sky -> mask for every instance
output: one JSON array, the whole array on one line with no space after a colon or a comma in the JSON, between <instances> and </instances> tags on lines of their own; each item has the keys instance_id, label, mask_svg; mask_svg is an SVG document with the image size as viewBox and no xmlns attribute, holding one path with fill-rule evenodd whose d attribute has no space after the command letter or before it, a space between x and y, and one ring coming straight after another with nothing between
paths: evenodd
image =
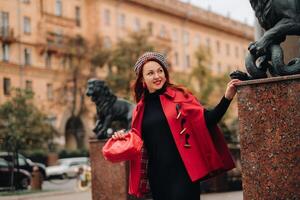
<instances>
[{"instance_id":1,"label":"sky","mask_svg":"<svg viewBox=\"0 0 300 200\"><path fill-rule=\"evenodd\" d=\"M255 17L254 18L254 13L250 5L249 0L182 0L180 1L187 2L191 1L189 2L192 4L205 9L207 10L210 8L211 11L215 12L224 16L230 16L230 18L240 21L249 25L254 25Z\"/></svg>"}]
</instances>

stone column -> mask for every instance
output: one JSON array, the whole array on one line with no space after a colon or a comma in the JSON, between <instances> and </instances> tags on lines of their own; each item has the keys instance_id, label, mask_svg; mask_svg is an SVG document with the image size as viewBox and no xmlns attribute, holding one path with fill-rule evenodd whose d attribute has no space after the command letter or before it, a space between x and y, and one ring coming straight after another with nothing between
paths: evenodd
<instances>
[{"instance_id":1,"label":"stone column","mask_svg":"<svg viewBox=\"0 0 300 200\"><path fill-rule=\"evenodd\" d=\"M92 172L92 200L128 200L127 190L128 191L128 162L115 163L113 164L105 160L102 154L102 148L107 140L90 139L89 143L90 145L90 156Z\"/></svg>"},{"instance_id":2,"label":"stone column","mask_svg":"<svg viewBox=\"0 0 300 200\"><path fill-rule=\"evenodd\" d=\"M264 79L247 81L240 83L237 89L239 124L241 150L243 189L244 200L275 200L288 199L293 200L300 199L300 75L287 76Z\"/></svg>"}]
</instances>

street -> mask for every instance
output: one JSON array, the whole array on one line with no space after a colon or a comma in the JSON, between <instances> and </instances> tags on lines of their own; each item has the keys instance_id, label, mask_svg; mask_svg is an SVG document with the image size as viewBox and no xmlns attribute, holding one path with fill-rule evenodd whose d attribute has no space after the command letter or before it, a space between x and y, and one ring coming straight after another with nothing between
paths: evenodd
<instances>
[{"instance_id":1,"label":"street","mask_svg":"<svg viewBox=\"0 0 300 200\"><path fill-rule=\"evenodd\" d=\"M50 181L44 181L43 184L43 189L46 190L64 191L74 191L76 188L76 179L64 179L62 180L58 179L54 179Z\"/></svg>"}]
</instances>

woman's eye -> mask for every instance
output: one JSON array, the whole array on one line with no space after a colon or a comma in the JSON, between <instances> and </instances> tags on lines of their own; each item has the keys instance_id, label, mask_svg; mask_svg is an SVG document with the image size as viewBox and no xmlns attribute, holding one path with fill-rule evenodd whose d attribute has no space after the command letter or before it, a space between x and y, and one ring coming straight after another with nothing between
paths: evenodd
<instances>
[{"instance_id":1,"label":"woman's eye","mask_svg":"<svg viewBox=\"0 0 300 200\"><path fill-rule=\"evenodd\" d=\"M152 75L153 73L154 72L150 72L146 75Z\"/></svg>"}]
</instances>

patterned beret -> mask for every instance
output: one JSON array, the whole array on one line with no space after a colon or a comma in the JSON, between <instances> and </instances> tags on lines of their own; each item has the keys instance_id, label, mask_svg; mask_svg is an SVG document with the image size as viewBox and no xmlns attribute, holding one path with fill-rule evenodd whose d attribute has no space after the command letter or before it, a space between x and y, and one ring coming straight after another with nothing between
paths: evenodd
<instances>
[{"instance_id":1,"label":"patterned beret","mask_svg":"<svg viewBox=\"0 0 300 200\"><path fill-rule=\"evenodd\" d=\"M138 75L139 71L144 64L148 61L152 60L156 61L166 69L168 68L168 66L167 61L164 55L160 53L156 52L147 52L138 58L138 59L134 67L134 70Z\"/></svg>"}]
</instances>

